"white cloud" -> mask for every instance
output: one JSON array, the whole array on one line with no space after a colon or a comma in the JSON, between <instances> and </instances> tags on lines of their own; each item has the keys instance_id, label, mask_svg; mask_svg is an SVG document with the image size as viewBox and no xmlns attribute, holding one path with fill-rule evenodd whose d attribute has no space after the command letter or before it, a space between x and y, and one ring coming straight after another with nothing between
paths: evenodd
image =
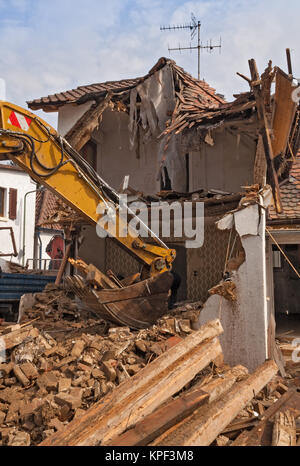
<instances>
[{"instance_id":1,"label":"white cloud","mask_svg":"<svg viewBox=\"0 0 300 466\"><path fill-rule=\"evenodd\" d=\"M203 51L201 55L201 76L221 93L231 100L233 93L249 89L247 83L235 75L237 70L249 76L248 59L255 58L261 73L269 59L286 70L285 47L291 47L295 77L300 77L300 62L298 46L298 19L300 8L297 1L271 0L258 1L232 0L188 1L176 0L113 0L106 2L95 0L38 0L0 0L0 26L3 43L0 56L0 76L6 80L8 99L22 106L26 106L25 101L78 86L84 84L140 76L146 73L161 56L169 56L168 46L177 47L179 41L183 47L190 44L190 31L162 32L158 29L161 24L189 23L191 11L201 20L201 37L204 45L210 38L217 44L221 34L223 46L221 56L217 49L210 54ZM171 58L196 77L197 71L197 52L172 53ZM44 119L55 124L55 119L49 114L43 114Z\"/></svg>"}]
</instances>

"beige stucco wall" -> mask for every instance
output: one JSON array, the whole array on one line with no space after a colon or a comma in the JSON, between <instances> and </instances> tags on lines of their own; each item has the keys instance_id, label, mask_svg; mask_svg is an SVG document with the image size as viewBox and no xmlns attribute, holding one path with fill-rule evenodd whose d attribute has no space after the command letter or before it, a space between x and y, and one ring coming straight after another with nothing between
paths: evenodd
<instances>
[{"instance_id":1,"label":"beige stucco wall","mask_svg":"<svg viewBox=\"0 0 300 466\"><path fill-rule=\"evenodd\" d=\"M227 131L222 129L213 131L212 135L214 142L213 147L204 142L199 141L199 150L190 152L190 192L202 188L207 189L216 189L228 192L239 192L241 186L253 184L253 171L256 149L256 141L244 135L238 136Z\"/></svg>"},{"instance_id":2,"label":"beige stucco wall","mask_svg":"<svg viewBox=\"0 0 300 466\"><path fill-rule=\"evenodd\" d=\"M143 137L143 130L140 130L139 143L132 149L130 149L129 134L128 128L129 120L128 114L121 112L114 112L108 109L104 112L102 121L98 130L94 131L93 138L100 141L100 150L98 156L97 170L103 179L116 189L121 185L125 175L130 175L129 185L136 189L148 194L157 192L160 188L160 183L156 179L158 164L158 154L159 142L150 137L146 143Z\"/></svg>"}]
</instances>

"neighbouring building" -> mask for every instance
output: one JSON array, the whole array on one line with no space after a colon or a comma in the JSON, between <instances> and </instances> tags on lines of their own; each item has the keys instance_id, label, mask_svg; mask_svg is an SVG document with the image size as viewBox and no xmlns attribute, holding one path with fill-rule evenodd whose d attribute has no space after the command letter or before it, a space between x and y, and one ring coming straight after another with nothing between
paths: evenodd
<instances>
[{"instance_id":1,"label":"neighbouring building","mask_svg":"<svg viewBox=\"0 0 300 466\"><path fill-rule=\"evenodd\" d=\"M37 192L36 203L35 226L35 231L34 254L32 262L30 266L35 269L46 271L54 271L58 269L65 250L64 239L64 229L58 224L47 224L47 220L50 216L54 215L57 209L57 198L48 189L42 189Z\"/></svg>"},{"instance_id":2,"label":"neighbouring building","mask_svg":"<svg viewBox=\"0 0 300 466\"><path fill-rule=\"evenodd\" d=\"M26 265L28 259L33 258L34 254L35 213L36 191L36 185L27 173L23 172L19 167L9 162L1 162L0 167L0 257L8 261L12 261L20 265Z\"/></svg>"}]
</instances>

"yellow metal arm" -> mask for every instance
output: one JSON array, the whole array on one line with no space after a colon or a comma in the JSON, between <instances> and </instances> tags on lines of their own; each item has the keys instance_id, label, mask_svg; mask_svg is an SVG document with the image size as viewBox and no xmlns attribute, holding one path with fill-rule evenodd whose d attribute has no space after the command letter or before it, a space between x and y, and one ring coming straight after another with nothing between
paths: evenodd
<instances>
[{"instance_id":1,"label":"yellow metal arm","mask_svg":"<svg viewBox=\"0 0 300 466\"><path fill-rule=\"evenodd\" d=\"M113 205L118 207L119 201L118 195L93 169L49 124L30 112L11 103L0 101L0 158L8 158L12 160L30 175L36 182L45 186L83 216L88 222L96 225L103 216L99 211L99 206ZM160 246L145 243L141 238L135 238L127 224L117 210L116 221L116 231L110 231L109 223L103 227L123 246L142 263L149 266L151 276L171 269L171 265L176 255L175 251L160 243ZM123 237L118 235L118 231L123 231L127 227L128 234Z\"/></svg>"}]
</instances>

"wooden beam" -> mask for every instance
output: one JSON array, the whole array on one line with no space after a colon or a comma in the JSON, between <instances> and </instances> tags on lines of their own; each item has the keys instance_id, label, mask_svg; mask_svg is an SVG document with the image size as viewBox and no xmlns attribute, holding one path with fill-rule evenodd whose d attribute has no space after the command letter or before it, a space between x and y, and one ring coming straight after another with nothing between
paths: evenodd
<instances>
[{"instance_id":1,"label":"wooden beam","mask_svg":"<svg viewBox=\"0 0 300 466\"><path fill-rule=\"evenodd\" d=\"M105 288L114 289L119 288L112 280L98 269L92 264L89 264L88 268L88 272L86 277L86 281L90 283L105 289Z\"/></svg>"},{"instance_id":2,"label":"wooden beam","mask_svg":"<svg viewBox=\"0 0 300 466\"><path fill-rule=\"evenodd\" d=\"M169 402L161 408L158 409L138 423L135 427L116 437L106 444L106 446L145 446L168 429L179 422L208 400L209 394L200 389L196 389L190 393L185 394Z\"/></svg>"},{"instance_id":3,"label":"wooden beam","mask_svg":"<svg viewBox=\"0 0 300 466\"><path fill-rule=\"evenodd\" d=\"M68 132L64 137L75 150L80 151L85 144L90 140L92 132L99 126L99 121L104 111L108 106L111 99L112 94L108 92L105 98L101 102L87 110L84 114L75 124Z\"/></svg>"},{"instance_id":4,"label":"wooden beam","mask_svg":"<svg viewBox=\"0 0 300 466\"><path fill-rule=\"evenodd\" d=\"M42 442L41 445L90 446L105 444L152 412L185 386L199 372L222 353L218 337L223 331L220 321L217 319L209 322L164 353L132 377L125 381L88 410L78 419L73 420L65 428Z\"/></svg>"},{"instance_id":5,"label":"wooden beam","mask_svg":"<svg viewBox=\"0 0 300 466\"><path fill-rule=\"evenodd\" d=\"M274 422L272 440L272 446L296 446L296 428L295 419L293 415L289 409L285 411L276 413Z\"/></svg>"},{"instance_id":6,"label":"wooden beam","mask_svg":"<svg viewBox=\"0 0 300 466\"><path fill-rule=\"evenodd\" d=\"M71 242L67 245L64 256L59 268L55 282L56 287L57 286L60 285L64 272L66 268L71 251L72 246L72 242Z\"/></svg>"},{"instance_id":7,"label":"wooden beam","mask_svg":"<svg viewBox=\"0 0 300 466\"><path fill-rule=\"evenodd\" d=\"M204 385L200 382L182 395L177 398L172 400L146 417L131 429L111 440L106 446L145 446L161 435L167 430L191 414L198 408L206 402L210 403L221 396L232 387L238 377L247 374L247 369L241 366L237 366L233 369L228 371L219 378Z\"/></svg>"},{"instance_id":8,"label":"wooden beam","mask_svg":"<svg viewBox=\"0 0 300 466\"><path fill-rule=\"evenodd\" d=\"M268 421L294 396L295 392L294 390L290 390L280 397L281 398L266 410L259 423L255 428L250 431L245 431L237 437L231 445L232 446L258 446L261 444L261 440Z\"/></svg>"},{"instance_id":9,"label":"wooden beam","mask_svg":"<svg viewBox=\"0 0 300 466\"><path fill-rule=\"evenodd\" d=\"M206 405L196 410L194 414L176 428L171 431L169 435L166 435L163 441L157 441L153 443L154 445L165 446L209 446L216 438L230 423L253 397L257 393L268 383L278 370L276 364L272 361L267 361L262 365L252 374L244 380L235 384L231 390L211 405Z\"/></svg>"},{"instance_id":10,"label":"wooden beam","mask_svg":"<svg viewBox=\"0 0 300 466\"><path fill-rule=\"evenodd\" d=\"M74 260L76 259L69 259L70 264L81 272L86 277L86 281L91 284L97 286L102 289L110 289L119 288L111 279L92 264L87 264L81 259Z\"/></svg>"},{"instance_id":11,"label":"wooden beam","mask_svg":"<svg viewBox=\"0 0 300 466\"><path fill-rule=\"evenodd\" d=\"M282 213L282 209L278 179L274 164L274 157L271 140L269 129L269 124L267 118L265 109L264 100L259 79L259 75L256 64L255 60L251 59L249 62L249 66L252 80L252 84L251 84L256 101L257 112L260 125L260 131L264 148L265 155L268 167L268 171L270 175L271 179L271 184L275 206L278 213Z\"/></svg>"},{"instance_id":12,"label":"wooden beam","mask_svg":"<svg viewBox=\"0 0 300 466\"><path fill-rule=\"evenodd\" d=\"M36 338L39 334L39 332L37 328L35 328L31 325L30 325L23 328L18 327L17 329L6 334L1 333L1 342L4 350L9 350L20 344L25 340L31 337Z\"/></svg>"}]
</instances>

